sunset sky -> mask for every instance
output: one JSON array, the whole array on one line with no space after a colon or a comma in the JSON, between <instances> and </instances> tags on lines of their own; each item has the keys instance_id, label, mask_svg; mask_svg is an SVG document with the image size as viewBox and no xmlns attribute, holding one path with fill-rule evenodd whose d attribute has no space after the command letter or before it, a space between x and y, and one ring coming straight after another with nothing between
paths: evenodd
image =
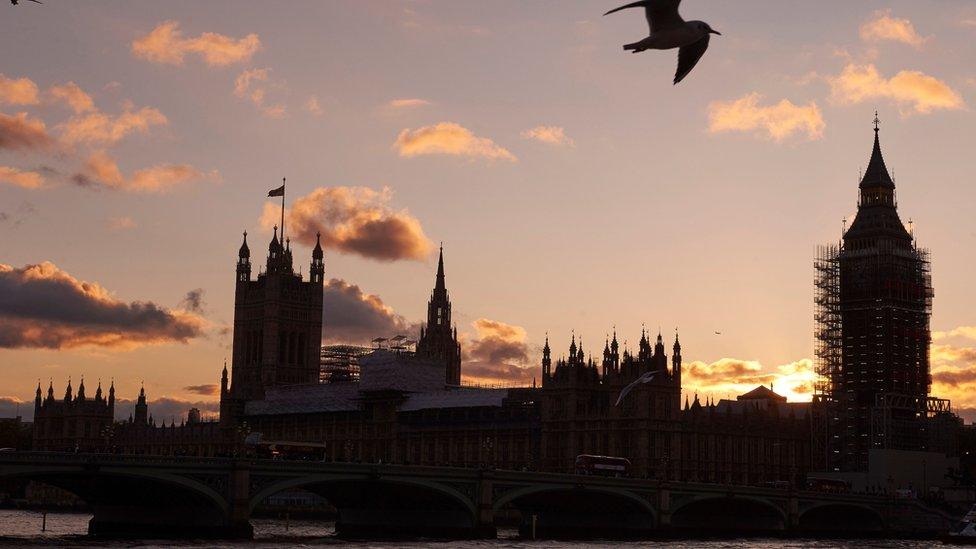
<instances>
[{"instance_id":1,"label":"sunset sky","mask_svg":"<svg viewBox=\"0 0 976 549\"><path fill-rule=\"evenodd\" d=\"M572 331L597 358L612 327L634 349L643 325L671 343L677 326L683 347L686 391L724 398L763 383L794 399L809 400L813 351L814 247L836 241L856 209L858 175L870 157L874 110L880 111L882 148L898 185L899 212L934 258L933 391L968 413L976 408L976 297L971 289L976 253L972 148L976 122L976 4L967 0L786 2L773 0L685 1L681 13L722 31L691 75L673 87L676 52L625 53L620 46L647 36L647 25L640 10L600 16L624 1L567 1L101 2L47 1L0 6L0 395L0 415L29 414L37 379L62 394L68 377L91 388L114 377L120 398L134 399L142 381L164 419L195 403L212 402L230 340L235 256L246 229L254 263L261 264L280 210L266 192L287 177L287 232L305 274L318 230L326 249L325 340L357 342L414 330L425 313L441 241L468 381L533 382L547 331L557 356L566 352Z\"/></svg>"}]
</instances>

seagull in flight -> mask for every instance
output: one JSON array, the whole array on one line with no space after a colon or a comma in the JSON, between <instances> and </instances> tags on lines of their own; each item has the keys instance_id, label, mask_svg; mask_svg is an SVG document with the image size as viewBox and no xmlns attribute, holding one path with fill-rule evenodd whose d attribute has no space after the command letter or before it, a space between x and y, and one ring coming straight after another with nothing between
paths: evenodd
<instances>
[{"instance_id":1,"label":"seagull in flight","mask_svg":"<svg viewBox=\"0 0 976 549\"><path fill-rule=\"evenodd\" d=\"M653 380L658 371L656 370L646 372L622 389L614 405L618 407L625 397L635 388L639 385L647 383Z\"/></svg>"},{"instance_id":2,"label":"seagull in flight","mask_svg":"<svg viewBox=\"0 0 976 549\"><path fill-rule=\"evenodd\" d=\"M688 75L707 50L711 34L722 34L703 21L684 21L677 11L681 0L640 0L608 11L604 15L630 8L644 7L650 28L650 35L639 42L623 45L624 49L637 53L650 49L665 50L679 48L678 65L673 84L678 83Z\"/></svg>"},{"instance_id":3,"label":"seagull in flight","mask_svg":"<svg viewBox=\"0 0 976 549\"><path fill-rule=\"evenodd\" d=\"M14 5L18 5L18 4L20 0L11 0L11 4ZM38 0L28 0L39 4L42 4L42 2Z\"/></svg>"}]
</instances>

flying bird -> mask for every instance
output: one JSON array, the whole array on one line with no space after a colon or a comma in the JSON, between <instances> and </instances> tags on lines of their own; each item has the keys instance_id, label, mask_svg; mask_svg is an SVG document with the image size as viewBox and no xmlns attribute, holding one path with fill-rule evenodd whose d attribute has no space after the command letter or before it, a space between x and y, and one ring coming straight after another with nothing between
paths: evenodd
<instances>
[{"instance_id":1,"label":"flying bird","mask_svg":"<svg viewBox=\"0 0 976 549\"><path fill-rule=\"evenodd\" d=\"M18 5L18 4L20 0L11 0L11 4L14 5ZM39 0L28 0L39 4L41 4L43 3Z\"/></svg>"},{"instance_id":2,"label":"flying bird","mask_svg":"<svg viewBox=\"0 0 976 549\"><path fill-rule=\"evenodd\" d=\"M653 370L645 373L639 377L634 381L622 389L614 405L618 407L625 397L638 385L650 382L656 374L658 370Z\"/></svg>"},{"instance_id":3,"label":"flying bird","mask_svg":"<svg viewBox=\"0 0 976 549\"><path fill-rule=\"evenodd\" d=\"M722 335L722 332L716 331L713 333L716 335Z\"/></svg>"},{"instance_id":4,"label":"flying bird","mask_svg":"<svg viewBox=\"0 0 976 549\"><path fill-rule=\"evenodd\" d=\"M688 75L707 50L711 34L722 34L703 21L684 21L677 11L681 0L640 0L608 11L604 15L630 8L644 7L651 34L646 38L637 42L624 45L624 49L637 53L650 49L665 50L679 48L678 65L673 84L678 83Z\"/></svg>"}]
</instances>

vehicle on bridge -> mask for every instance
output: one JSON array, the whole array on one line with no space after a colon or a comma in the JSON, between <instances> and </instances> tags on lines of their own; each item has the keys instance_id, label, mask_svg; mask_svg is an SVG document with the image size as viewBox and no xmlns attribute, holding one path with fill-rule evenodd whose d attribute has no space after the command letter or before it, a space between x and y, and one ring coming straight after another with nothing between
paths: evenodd
<instances>
[{"instance_id":1,"label":"vehicle on bridge","mask_svg":"<svg viewBox=\"0 0 976 549\"><path fill-rule=\"evenodd\" d=\"M288 461L326 461L327 454L326 444L320 443L281 441L266 441L259 437L249 437L246 441L247 454L255 458Z\"/></svg>"},{"instance_id":2,"label":"vehicle on bridge","mask_svg":"<svg viewBox=\"0 0 976 549\"><path fill-rule=\"evenodd\" d=\"M611 477L625 477L630 476L632 466L630 460L621 457L603 456L583 454L578 456L575 461L575 473L581 475L591 475Z\"/></svg>"},{"instance_id":3,"label":"vehicle on bridge","mask_svg":"<svg viewBox=\"0 0 976 549\"><path fill-rule=\"evenodd\" d=\"M830 493L851 493L851 484L846 481L838 479L822 478L811 477L807 479L807 489L812 491Z\"/></svg>"}]
</instances>

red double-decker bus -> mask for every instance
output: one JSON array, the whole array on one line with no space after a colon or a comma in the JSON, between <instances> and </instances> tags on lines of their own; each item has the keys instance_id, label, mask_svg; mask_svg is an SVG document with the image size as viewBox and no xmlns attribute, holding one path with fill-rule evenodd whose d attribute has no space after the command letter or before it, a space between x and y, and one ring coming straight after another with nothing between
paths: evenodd
<instances>
[{"instance_id":1,"label":"red double-decker bus","mask_svg":"<svg viewBox=\"0 0 976 549\"><path fill-rule=\"evenodd\" d=\"M577 456L575 463L575 472L579 475L591 475L611 477L626 477L630 475L631 468L631 464L630 460L620 457L589 455L584 454Z\"/></svg>"}]
</instances>

